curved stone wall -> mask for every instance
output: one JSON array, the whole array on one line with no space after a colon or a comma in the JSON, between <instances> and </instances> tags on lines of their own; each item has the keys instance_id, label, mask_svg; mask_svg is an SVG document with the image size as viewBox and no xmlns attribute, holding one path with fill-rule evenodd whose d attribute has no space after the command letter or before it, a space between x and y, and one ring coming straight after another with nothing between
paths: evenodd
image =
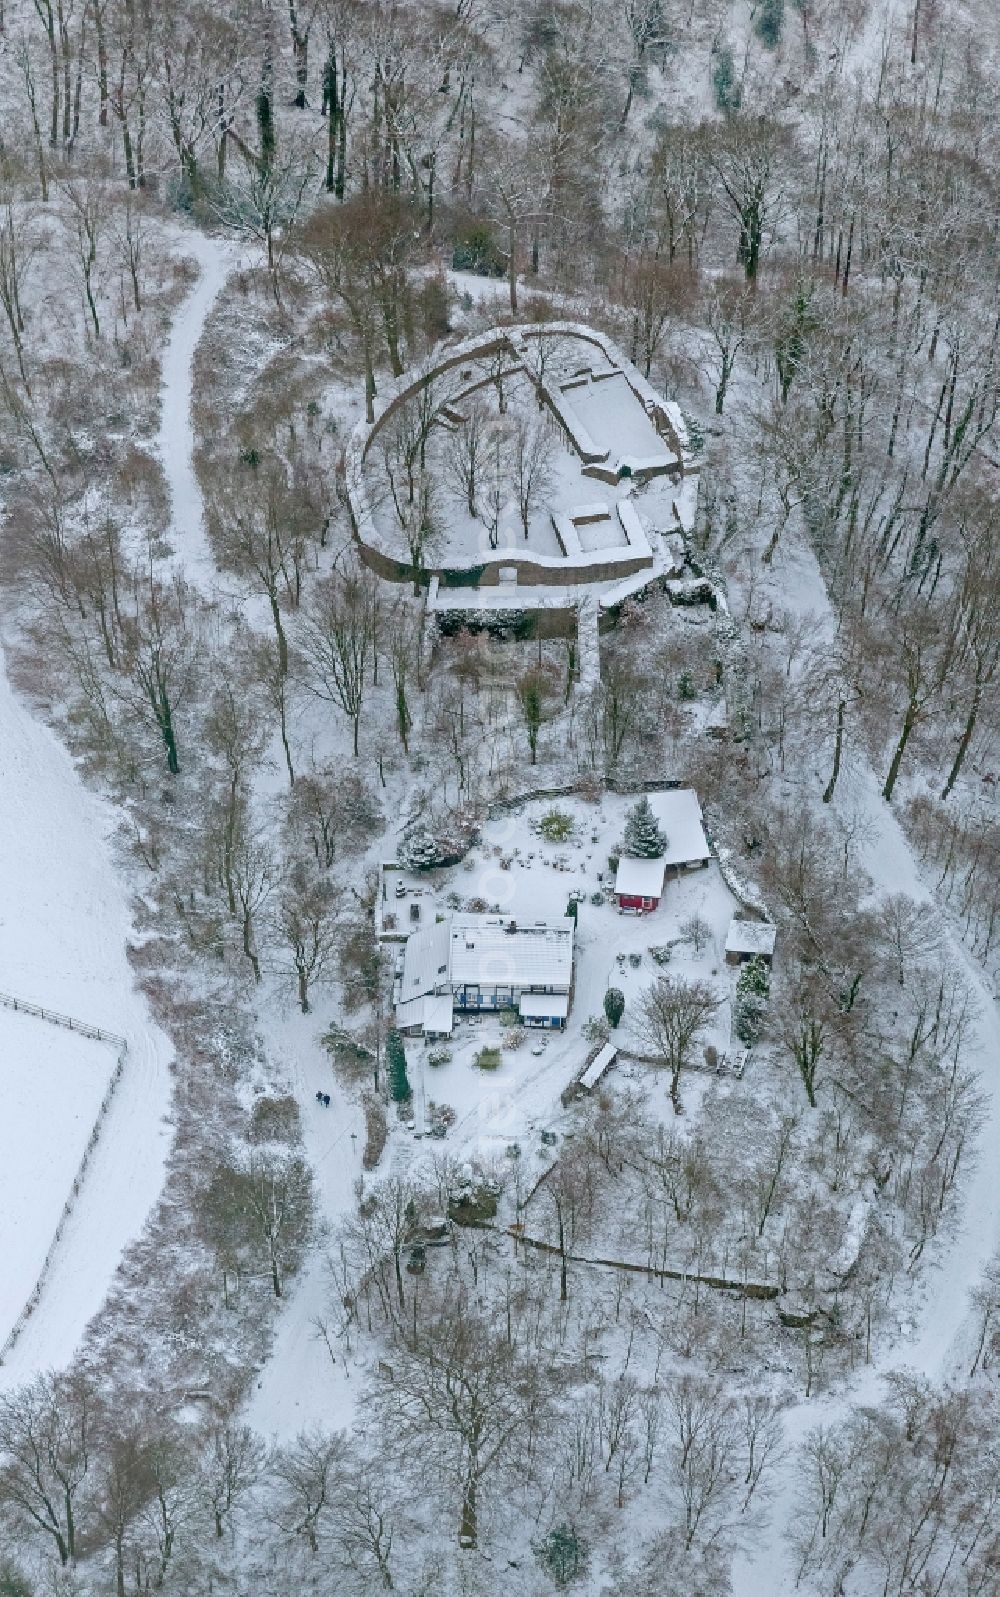
<instances>
[{"instance_id":1,"label":"curved stone wall","mask_svg":"<svg viewBox=\"0 0 1000 1597\"><path fill-rule=\"evenodd\" d=\"M526 370L566 432L571 446L580 453L559 401L558 393L526 364L528 341L545 337L572 337L598 348L612 366L621 372L645 407L654 406L663 423L665 440L676 454L676 471L682 475L693 463L680 411L660 396L606 336L580 323L554 322L495 328L451 346L439 345L428 360L398 380L376 410L374 422L361 421L352 432L345 453L346 492L353 532L362 559L384 579L395 582L413 581L413 569L400 540L389 540L379 529L372 510L366 478L366 459L379 432L392 415L429 381L468 362L507 352L511 358L510 372ZM516 570L519 584L555 586L613 581L652 566L652 552L626 548L618 555L608 548L566 557L524 553L510 546L488 552L470 551L467 562L429 563L420 574L423 579L437 576L444 586L462 585L463 576L485 586L497 585L501 567ZM600 449L587 451L590 460L596 454L600 460ZM673 468L660 466L650 476Z\"/></svg>"}]
</instances>

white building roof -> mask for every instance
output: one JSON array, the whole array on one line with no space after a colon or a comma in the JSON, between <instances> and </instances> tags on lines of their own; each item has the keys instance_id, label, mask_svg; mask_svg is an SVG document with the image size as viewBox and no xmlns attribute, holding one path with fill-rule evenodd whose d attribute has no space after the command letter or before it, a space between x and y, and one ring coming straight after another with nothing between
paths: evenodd
<instances>
[{"instance_id":1,"label":"white building roof","mask_svg":"<svg viewBox=\"0 0 1000 1597\"><path fill-rule=\"evenodd\" d=\"M691 789L678 789L650 795L651 806L668 840L663 860L664 866L681 865L707 860L710 856L710 848L704 831L701 807L696 793Z\"/></svg>"},{"instance_id":2,"label":"white building roof","mask_svg":"<svg viewBox=\"0 0 1000 1597\"><path fill-rule=\"evenodd\" d=\"M450 972L453 985L479 984L487 986L552 987L568 990L572 979L573 943L573 921L568 918L564 922L520 922L506 917L466 914L453 917L450 930Z\"/></svg>"},{"instance_id":3,"label":"white building roof","mask_svg":"<svg viewBox=\"0 0 1000 1597\"><path fill-rule=\"evenodd\" d=\"M453 1000L451 992L438 995L432 994L396 1004L395 1014L397 1026L402 1030L421 1029L426 1032L450 1036L453 1029Z\"/></svg>"},{"instance_id":4,"label":"white building roof","mask_svg":"<svg viewBox=\"0 0 1000 1597\"><path fill-rule=\"evenodd\" d=\"M399 987L399 1002L402 1005L449 987L449 921L442 921L410 934L405 943L402 975Z\"/></svg>"},{"instance_id":5,"label":"white building roof","mask_svg":"<svg viewBox=\"0 0 1000 1597\"><path fill-rule=\"evenodd\" d=\"M776 927L770 923L753 920L738 919L734 917L730 924L724 950L729 953L773 955L776 936Z\"/></svg>"},{"instance_id":6,"label":"white building roof","mask_svg":"<svg viewBox=\"0 0 1000 1597\"><path fill-rule=\"evenodd\" d=\"M591 1090L598 1082L606 1071L614 1062L618 1054L618 1049L614 1044L605 1044L580 1077L580 1085L586 1090Z\"/></svg>"},{"instance_id":7,"label":"white building roof","mask_svg":"<svg viewBox=\"0 0 1000 1597\"><path fill-rule=\"evenodd\" d=\"M451 993L428 996L423 1001L423 1025L425 1032L451 1036L453 1028L453 1002Z\"/></svg>"},{"instance_id":8,"label":"white building roof","mask_svg":"<svg viewBox=\"0 0 1000 1597\"><path fill-rule=\"evenodd\" d=\"M564 1019L568 1016L569 993L546 994L532 993L523 993L520 999L519 1010L522 1017L528 1019L542 1018L547 1019Z\"/></svg>"},{"instance_id":9,"label":"white building roof","mask_svg":"<svg viewBox=\"0 0 1000 1597\"><path fill-rule=\"evenodd\" d=\"M658 898L662 897L666 863L663 857L650 859L645 858L621 857L616 871L615 893L619 895L639 897Z\"/></svg>"}]
</instances>

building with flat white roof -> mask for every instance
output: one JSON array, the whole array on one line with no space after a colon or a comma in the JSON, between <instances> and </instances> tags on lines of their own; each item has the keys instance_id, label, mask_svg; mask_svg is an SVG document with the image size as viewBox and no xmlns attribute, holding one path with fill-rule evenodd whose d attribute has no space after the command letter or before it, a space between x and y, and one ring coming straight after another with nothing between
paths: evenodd
<instances>
[{"instance_id":1,"label":"building with flat white roof","mask_svg":"<svg viewBox=\"0 0 1000 1597\"><path fill-rule=\"evenodd\" d=\"M399 1029L445 1035L445 998L454 1010L473 1012L517 1010L526 1026L563 1027L568 1015L573 977L574 922L570 918L557 922L525 922L502 916L460 913L413 934L406 940L394 995Z\"/></svg>"},{"instance_id":2,"label":"building with flat white roof","mask_svg":"<svg viewBox=\"0 0 1000 1597\"><path fill-rule=\"evenodd\" d=\"M733 965L742 964L754 957L762 958L768 965L772 963L776 938L776 927L769 922L734 917L730 924L725 945L726 962Z\"/></svg>"}]
</instances>

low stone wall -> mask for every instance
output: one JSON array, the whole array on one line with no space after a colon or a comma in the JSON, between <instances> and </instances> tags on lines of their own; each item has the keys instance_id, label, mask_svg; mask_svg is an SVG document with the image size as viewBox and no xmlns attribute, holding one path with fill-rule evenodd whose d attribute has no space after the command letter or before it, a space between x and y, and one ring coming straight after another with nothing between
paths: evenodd
<instances>
[{"instance_id":1,"label":"low stone wall","mask_svg":"<svg viewBox=\"0 0 1000 1597\"><path fill-rule=\"evenodd\" d=\"M596 347L620 370L639 397L654 403L666 414L664 402L606 336L582 324L560 322L497 328L453 346L441 345L425 363L400 379L377 410L373 423L360 422L352 433L345 455L346 494L353 534L362 560L383 579L399 583L413 580L412 563L387 547L375 524L365 481L366 458L380 429L395 412L435 378L471 362L506 353L514 363L504 372L508 377L520 368L527 342L543 336L573 337ZM500 566L515 566L519 581L527 585L561 586L595 582L611 582L634 575L653 565L652 554L642 557L627 552L594 562L524 557L509 549L493 553L484 561L480 552L463 567L430 564L420 573L423 581L436 574L445 586L458 572L476 572L478 584L498 585ZM663 470L683 474L687 442L678 436L671 440L679 455L675 464ZM540 394L558 416L543 380L539 385Z\"/></svg>"}]
</instances>

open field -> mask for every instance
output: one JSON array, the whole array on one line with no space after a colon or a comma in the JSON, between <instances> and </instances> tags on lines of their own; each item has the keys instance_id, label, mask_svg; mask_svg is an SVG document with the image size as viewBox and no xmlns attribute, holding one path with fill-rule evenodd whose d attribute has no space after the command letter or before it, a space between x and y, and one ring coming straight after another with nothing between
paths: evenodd
<instances>
[{"instance_id":1,"label":"open field","mask_svg":"<svg viewBox=\"0 0 1000 1597\"><path fill-rule=\"evenodd\" d=\"M3 1181L0 1203L0 1258L4 1259L0 1290L0 1343L4 1339L34 1286L94 1124L95 1117L115 1065L115 1051L107 1045L0 1006L0 1169Z\"/></svg>"}]
</instances>

